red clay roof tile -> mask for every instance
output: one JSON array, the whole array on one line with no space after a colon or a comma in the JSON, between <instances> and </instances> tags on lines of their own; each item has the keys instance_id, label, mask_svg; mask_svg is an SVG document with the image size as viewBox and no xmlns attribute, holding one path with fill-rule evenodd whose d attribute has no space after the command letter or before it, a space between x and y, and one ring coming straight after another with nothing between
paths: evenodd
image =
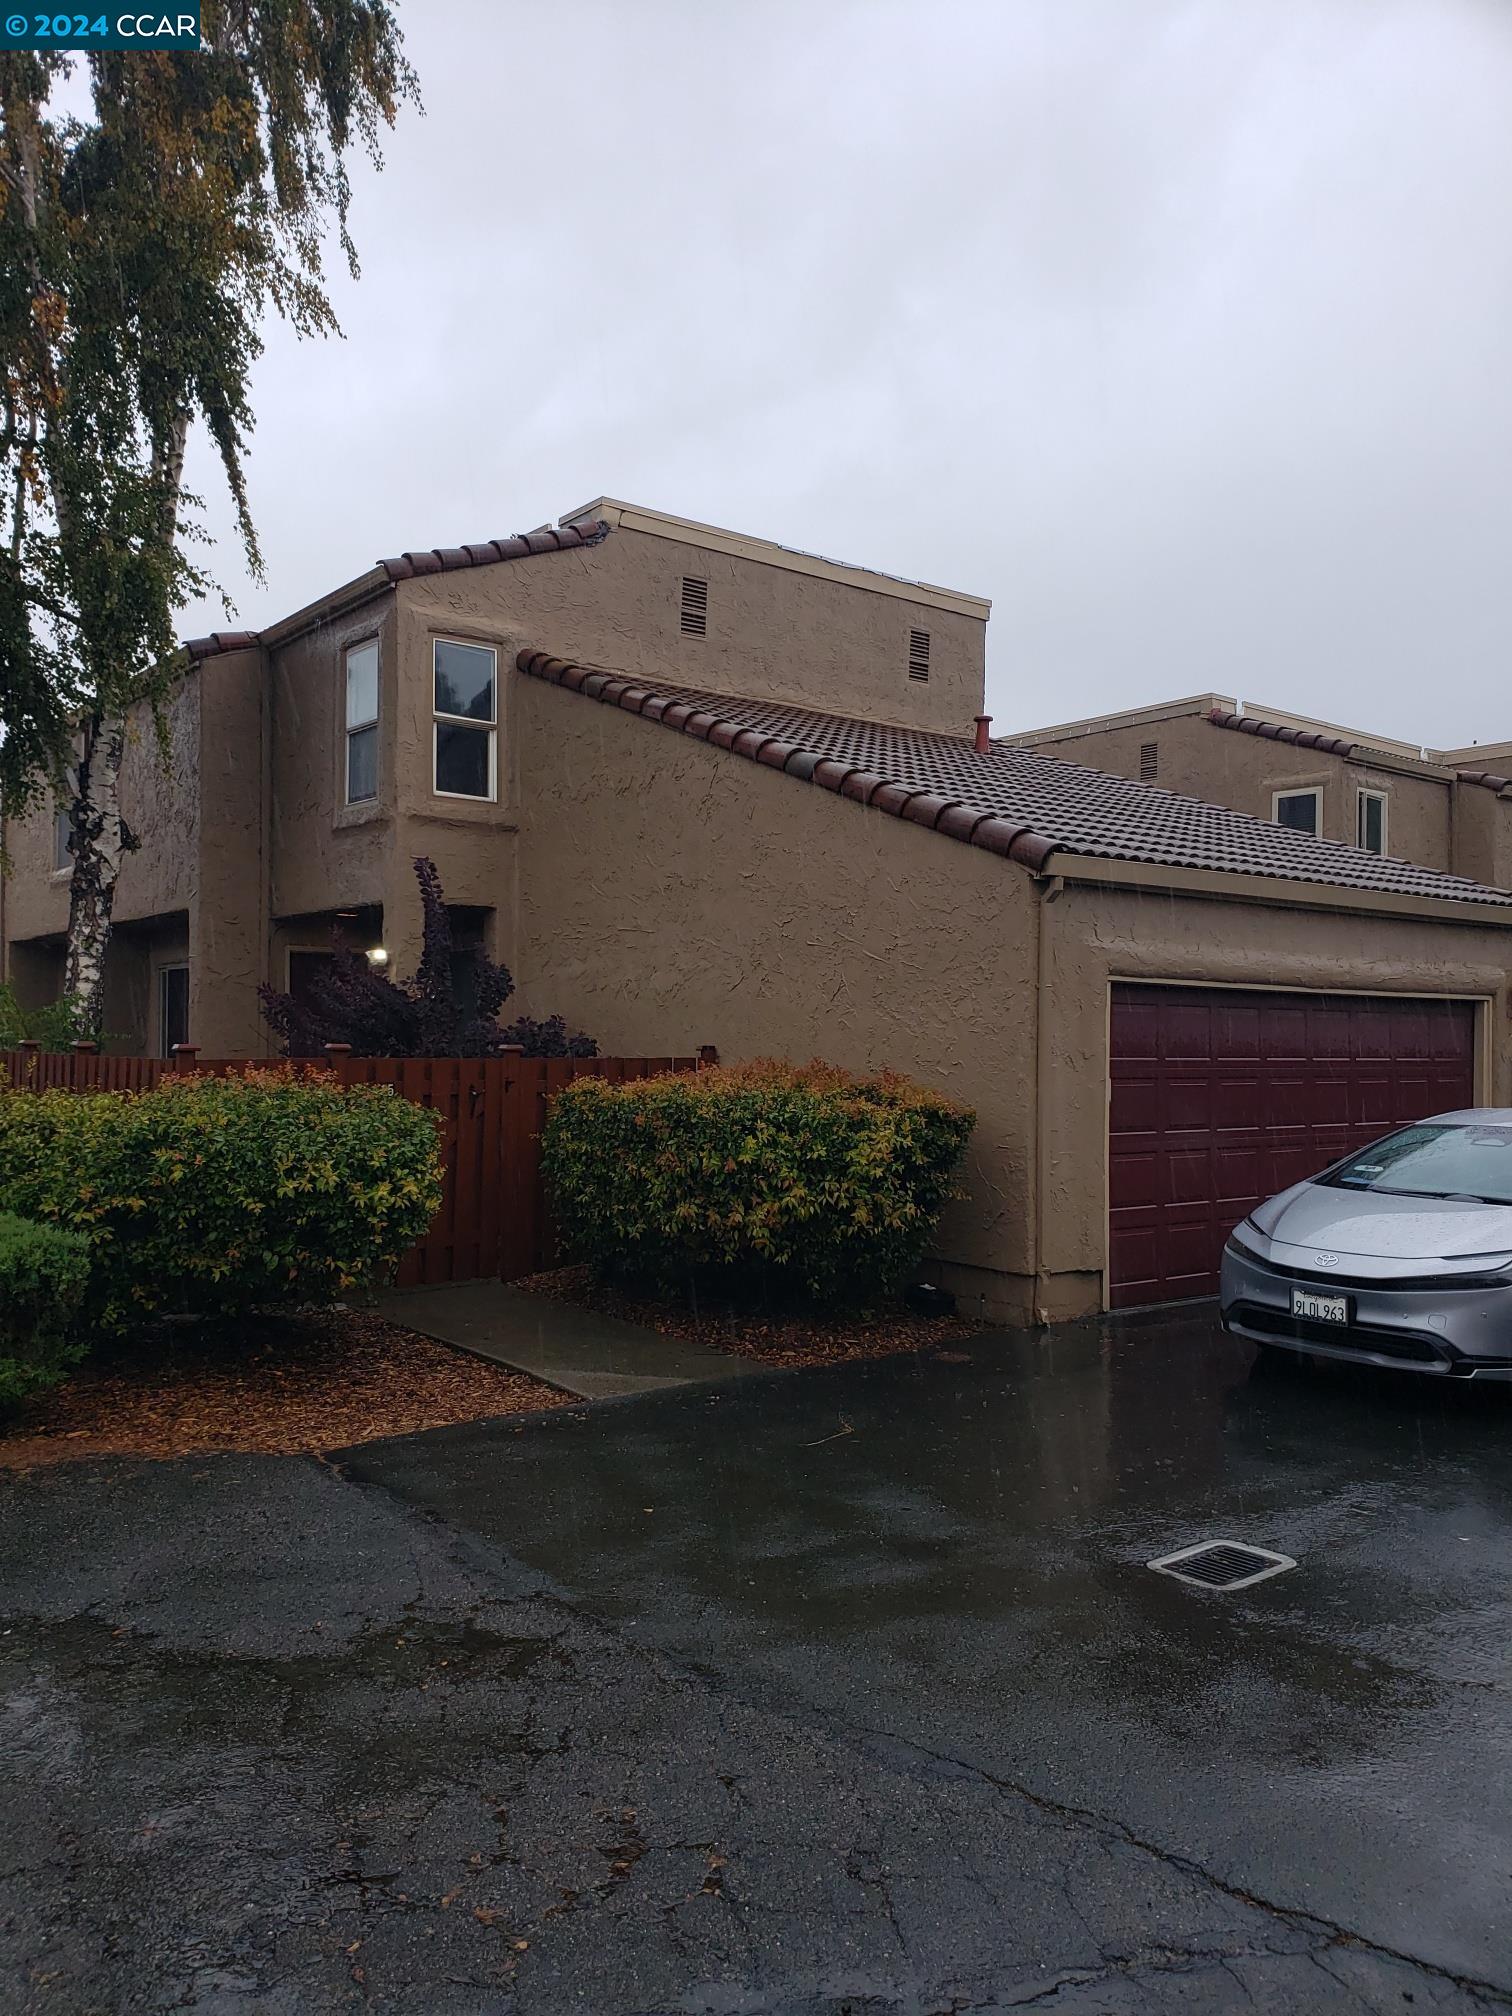
<instances>
[{"instance_id":1,"label":"red clay roof tile","mask_svg":"<svg viewBox=\"0 0 1512 2016\"><path fill-rule=\"evenodd\" d=\"M1357 745L1346 739L1324 735L1320 732L1296 729L1267 721L1260 717L1235 713L1227 710L1212 709L1207 712L1207 720L1214 725L1270 740L1279 741L1347 758L1355 753Z\"/></svg>"},{"instance_id":2,"label":"red clay roof tile","mask_svg":"<svg viewBox=\"0 0 1512 2016\"><path fill-rule=\"evenodd\" d=\"M784 772L898 816L922 818L948 837L1009 857L1037 872L1056 852L1509 907L1512 893L1293 831L1267 821L1054 757L997 745L978 753L969 739L891 726L777 702L716 694L670 682L636 680L636 689L650 692L643 716L762 761L775 744L789 746ZM611 674L586 675L543 652L526 650L516 660L521 672L592 695Z\"/></svg>"}]
</instances>

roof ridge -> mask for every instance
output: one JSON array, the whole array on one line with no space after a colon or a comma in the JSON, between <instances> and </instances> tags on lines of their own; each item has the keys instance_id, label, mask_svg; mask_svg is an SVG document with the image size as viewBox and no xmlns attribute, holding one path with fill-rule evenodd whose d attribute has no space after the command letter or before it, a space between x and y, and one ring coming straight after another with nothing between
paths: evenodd
<instances>
[{"instance_id":1,"label":"roof ridge","mask_svg":"<svg viewBox=\"0 0 1512 2016\"><path fill-rule=\"evenodd\" d=\"M619 674L592 670L527 647L517 654L516 667L523 673L620 708L852 800L1002 856L1038 873L1059 845L1029 826L970 808L962 801L924 790L761 731L655 691L653 687Z\"/></svg>"}]
</instances>

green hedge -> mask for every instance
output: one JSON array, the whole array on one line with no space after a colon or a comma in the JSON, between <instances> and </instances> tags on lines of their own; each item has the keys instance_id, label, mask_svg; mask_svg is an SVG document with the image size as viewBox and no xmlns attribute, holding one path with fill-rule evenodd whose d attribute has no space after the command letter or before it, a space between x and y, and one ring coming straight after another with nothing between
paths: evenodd
<instances>
[{"instance_id":1,"label":"green hedge","mask_svg":"<svg viewBox=\"0 0 1512 2016\"><path fill-rule=\"evenodd\" d=\"M975 1120L973 1112L892 1074L861 1078L818 1063L804 1067L760 1062L622 1084L585 1076L560 1092L552 1102L544 1139L544 1169L568 1255L606 1275L676 1284L699 1280L737 1293L798 1294L824 1302L870 1301L896 1293L924 1253Z\"/></svg>"},{"instance_id":2,"label":"green hedge","mask_svg":"<svg viewBox=\"0 0 1512 2016\"><path fill-rule=\"evenodd\" d=\"M52 1226L33 1223L0 1213L0 1407L8 1406L63 1380L86 1351L79 1327L79 1314L89 1280L90 1250L87 1238Z\"/></svg>"},{"instance_id":3,"label":"green hedge","mask_svg":"<svg viewBox=\"0 0 1512 2016\"><path fill-rule=\"evenodd\" d=\"M0 1210L79 1231L90 1241L92 1266L84 1313L90 1327L113 1332L159 1314L220 1314L258 1306L330 1300L378 1275L424 1234L440 1201L439 1117L376 1085L343 1089L326 1073L298 1079L285 1068L224 1078L184 1076L141 1094L0 1093Z\"/></svg>"}]
</instances>

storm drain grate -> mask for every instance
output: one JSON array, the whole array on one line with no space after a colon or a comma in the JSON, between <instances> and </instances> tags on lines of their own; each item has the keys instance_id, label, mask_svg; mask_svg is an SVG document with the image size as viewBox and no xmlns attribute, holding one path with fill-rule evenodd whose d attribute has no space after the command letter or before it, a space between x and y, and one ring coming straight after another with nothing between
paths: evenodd
<instances>
[{"instance_id":1,"label":"storm drain grate","mask_svg":"<svg viewBox=\"0 0 1512 2016\"><path fill-rule=\"evenodd\" d=\"M1241 1543L1224 1541L1200 1543L1146 1563L1149 1568L1193 1585L1224 1592L1243 1589L1298 1566L1293 1557Z\"/></svg>"}]
</instances>

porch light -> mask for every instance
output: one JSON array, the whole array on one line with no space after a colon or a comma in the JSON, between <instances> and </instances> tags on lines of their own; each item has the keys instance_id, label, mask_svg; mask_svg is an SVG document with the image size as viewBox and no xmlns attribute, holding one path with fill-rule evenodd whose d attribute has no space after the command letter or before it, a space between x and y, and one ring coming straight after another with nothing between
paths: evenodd
<instances>
[{"instance_id":1,"label":"porch light","mask_svg":"<svg viewBox=\"0 0 1512 2016\"><path fill-rule=\"evenodd\" d=\"M375 967L382 967L387 965L389 958L389 954L386 948L380 945L369 950L366 955L370 964Z\"/></svg>"}]
</instances>

